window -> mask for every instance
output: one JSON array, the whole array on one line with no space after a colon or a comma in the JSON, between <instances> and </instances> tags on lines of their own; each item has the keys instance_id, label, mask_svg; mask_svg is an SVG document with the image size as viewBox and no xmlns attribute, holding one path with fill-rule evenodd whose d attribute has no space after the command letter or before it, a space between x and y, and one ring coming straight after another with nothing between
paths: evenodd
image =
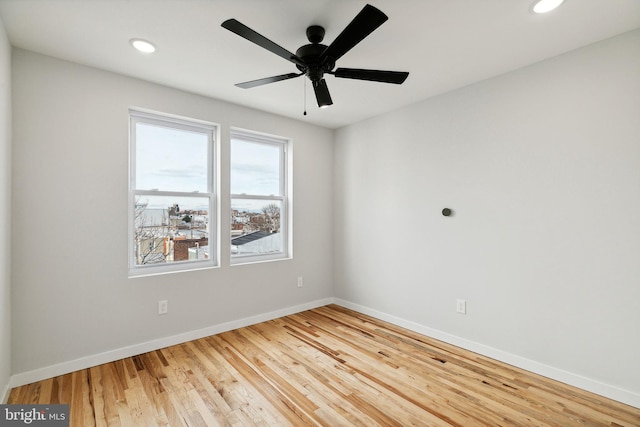
<instances>
[{"instance_id":1,"label":"window","mask_svg":"<svg viewBox=\"0 0 640 427\"><path fill-rule=\"evenodd\" d=\"M287 156L288 140L239 130L231 130L231 264L288 258L290 249L289 239L290 235L289 213L291 204L287 192Z\"/></svg>"},{"instance_id":2,"label":"window","mask_svg":"<svg viewBox=\"0 0 640 427\"><path fill-rule=\"evenodd\" d=\"M129 243L129 276L171 272L215 266L217 261L216 246L216 196L214 192L214 147L217 128L214 124L130 110Z\"/></svg>"}]
</instances>

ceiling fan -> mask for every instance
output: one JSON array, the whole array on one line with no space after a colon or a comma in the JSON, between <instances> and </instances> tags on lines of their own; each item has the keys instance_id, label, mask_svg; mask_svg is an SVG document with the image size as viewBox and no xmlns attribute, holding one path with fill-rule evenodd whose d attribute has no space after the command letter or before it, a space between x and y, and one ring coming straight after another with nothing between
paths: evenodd
<instances>
[{"instance_id":1,"label":"ceiling fan","mask_svg":"<svg viewBox=\"0 0 640 427\"><path fill-rule=\"evenodd\" d=\"M294 78L305 75L311 80L319 107L325 107L333 104L325 79L323 74L330 74L339 78L355 79L398 84L402 84L408 76L409 72L388 71L347 68L338 68L334 70L336 61L365 38L386 21L388 17L378 9L367 4L346 27L329 46L321 44L325 34L325 29L317 24L307 27L306 35L310 43L301 47L293 54L235 19L229 19L220 24L226 29L295 64L299 72L279 75L235 84L241 88L249 88Z\"/></svg>"}]
</instances>

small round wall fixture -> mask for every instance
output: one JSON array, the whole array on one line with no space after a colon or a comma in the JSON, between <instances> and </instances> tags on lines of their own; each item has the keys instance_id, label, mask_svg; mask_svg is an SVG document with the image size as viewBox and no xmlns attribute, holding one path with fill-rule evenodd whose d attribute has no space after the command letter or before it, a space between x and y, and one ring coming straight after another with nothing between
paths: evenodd
<instances>
[{"instance_id":1,"label":"small round wall fixture","mask_svg":"<svg viewBox=\"0 0 640 427\"><path fill-rule=\"evenodd\" d=\"M442 211L443 216L447 216L447 217L452 215L453 211L449 208L444 208Z\"/></svg>"}]
</instances>

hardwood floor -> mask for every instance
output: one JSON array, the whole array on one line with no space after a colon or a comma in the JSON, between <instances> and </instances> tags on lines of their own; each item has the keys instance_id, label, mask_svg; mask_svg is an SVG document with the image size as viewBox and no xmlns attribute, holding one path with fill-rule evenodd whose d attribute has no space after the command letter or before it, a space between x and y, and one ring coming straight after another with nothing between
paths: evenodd
<instances>
[{"instance_id":1,"label":"hardwood floor","mask_svg":"<svg viewBox=\"0 0 640 427\"><path fill-rule=\"evenodd\" d=\"M423 336L335 305L331 305L132 357L16 388L10 394L9 403L69 403L72 426L156 426L303 426L411 426L640 426L640 410L550 380Z\"/></svg>"}]
</instances>

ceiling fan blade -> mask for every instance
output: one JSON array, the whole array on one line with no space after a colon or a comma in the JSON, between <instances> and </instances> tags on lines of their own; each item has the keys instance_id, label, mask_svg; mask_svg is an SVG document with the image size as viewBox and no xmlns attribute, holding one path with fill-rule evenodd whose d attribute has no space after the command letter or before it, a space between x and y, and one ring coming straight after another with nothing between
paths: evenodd
<instances>
[{"instance_id":1,"label":"ceiling fan blade","mask_svg":"<svg viewBox=\"0 0 640 427\"><path fill-rule=\"evenodd\" d=\"M329 106L333 104L325 79L324 78L317 81L312 82L317 101L319 107L321 108Z\"/></svg>"},{"instance_id":2,"label":"ceiling fan blade","mask_svg":"<svg viewBox=\"0 0 640 427\"><path fill-rule=\"evenodd\" d=\"M235 86L246 89L267 84L289 79L301 76L304 73L290 73L286 74L270 77L254 80L236 84Z\"/></svg>"},{"instance_id":3,"label":"ceiling fan blade","mask_svg":"<svg viewBox=\"0 0 640 427\"><path fill-rule=\"evenodd\" d=\"M290 52L263 36L235 19L228 19L221 24L221 26L271 52L295 64L304 65L301 59L294 54Z\"/></svg>"},{"instance_id":4,"label":"ceiling fan blade","mask_svg":"<svg viewBox=\"0 0 640 427\"><path fill-rule=\"evenodd\" d=\"M323 62L327 57L333 59L334 61L338 59L360 42L381 25L389 18L378 9L368 4L360 11L360 12L325 50L320 57Z\"/></svg>"},{"instance_id":5,"label":"ceiling fan blade","mask_svg":"<svg viewBox=\"0 0 640 427\"><path fill-rule=\"evenodd\" d=\"M401 84L406 80L409 74L408 72L387 71L362 69L338 68L332 73L335 77L373 81L378 82Z\"/></svg>"}]
</instances>

